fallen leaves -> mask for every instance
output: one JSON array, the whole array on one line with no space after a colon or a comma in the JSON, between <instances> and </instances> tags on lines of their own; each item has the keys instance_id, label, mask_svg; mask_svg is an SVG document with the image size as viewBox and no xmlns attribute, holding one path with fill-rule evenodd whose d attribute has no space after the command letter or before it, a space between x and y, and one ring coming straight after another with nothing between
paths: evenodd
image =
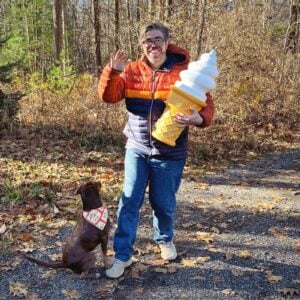
<instances>
[{"instance_id":1,"label":"fallen leaves","mask_svg":"<svg viewBox=\"0 0 300 300\"><path fill-rule=\"evenodd\" d=\"M205 232L201 232L200 231L196 232L196 239L199 241L203 241L207 243L212 243L214 241L214 237L209 233Z\"/></svg>"},{"instance_id":2,"label":"fallen leaves","mask_svg":"<svg viewBox=\"0 0 300 300\"><path fill-rule=\"evenodd\" d=\"M46 279L53 277L57 272L55 269L51 269L51 270L44 271L42 275L41 274L41 278Z\"/></svg>"},{"instance_id":3,"label":"fallen leaves","mask_svg":"<svg viewBox=\"0 0 300 300\"><path fill-rule=\"evenodd\" d=\"M135 253L139 255L144 255L150 253L157 253L157 254L161 252L161 251L158 245L154 245L153 243L148 243L142 247L136 247L135 249Z\"/></svg>"},{"instance_id":4,"label":"fallen leaves","mask_svg":"<svg viewBox=\"0 0 300 300\"><path fill-rule=\"evenodd\" d=\"M278 275L275 275L271 272L273 271L266 271L266 278L268 282L272 284L277 283L281 281L283 277Z\"/></svg>"},{"instance_id":5,"label":"fallen leaves","mask_svg":"<svg viewBox=\"0 0 300 300\"><path fill-rule=\"evenodd\" d=\"M211 259L210 256L201 256L191 259L182 259L181 264L185 267L194 267L198 264L204 263L209 261Z\"/></svg>"},{"instance_id":6,"label":"fallen leaves","mask_svg":"<svg viewBox=\"0 0 300 300\"><path fill-rule=\"evenodd\" d=\"M210 257L208 256L200 256L195 259L197 263L202 263L206 262L210 260Z\"/></svg>"},{"instance_id":7,"label":"fallen leaves","mask_svg":"<svg viewBox=\"0 0 300 300\"><path fill-rule=\"evenodd\" d=\"M119 194L121 188L122 176L120 163L124 161L120 154L114 152L84 151L78 146L74 147L74 141L70 140L43 138L42 148L39 139L29 139L25 138L18 140L1 140L0 155L0 178L5 184L0 186L0 203L1 207L0 220L0 235L6 237L5 241L9 247L13 246L17 251L21 240L18 235L29 238L28 233L32 231L31 225L38 226L44 223L37 220L39 214L46 221L50 218L57 219L64 215L69 219L74 218L79 208L72 205L77 202L75 195L78 184L84 180L102 181L102 198L112 200L115 195ZM90 164L84 164L88 158Z\"/></svg>"},{"instance_id":8,"label":"fallen leaves","mask_svg":"<svg viewBox=\"0 0 300 300\"><path fill-rule=\"evenodd\" d=\"M251 257L251 253L247 250L242 250L238 252L238 256L241 258L246 259L250 259Z\"/></svg>"},{"instance_id":9,"label":"fallen leaves","mask_svg":"<svg viewBox=\"0 0 300 300\"><path fill-rule=\"evenodd\" d=\"M10 262L1 262L0 265L0 271L2 272L6 272L14 269L12 268L14 267L12 267Z\"/></svg>"},{"instance_id":10,"label":"fallen leaves","mask_svg":"<svg viewBox=\"0 0 300 300\"><path fill-rule=\"evenodd\" d=\"M221 231L218 227L214 226L212 226L211 229L212 232L215 233L220 234L221 232Z\"/></svg>"},{"instance_id":11,"label":"fallen leaves","mask_svg":"<svg viewBox=\"0 0 300 300\"><path fill-rule=\"evenodd\" d=\"M21 240L27 242L31 241L32 240L32 236L29 234L24 234L21 236Z\"/></svg>"},{"instance_id":12,"label":"fallen leaves","mask_svg":"<svg viewBox=\"0 0 300 300\"><path fill-rule=\"evenodd\" d=\"M145 265L141 264L135 264L134 267L131 268L129 273L132 278L139 279L141 278L141 272L145 271L148 268Z\"/></svg>"},{"instance_id":13,"label":"fallen leaves","mask_svg":"<svg viewBox=\"0 0 300 300\"><path fill-rule=\"evenodd\" d=\"M231 295L235 295L235 292L230 288L229 288L222 290L221 293L228 296Z\"/></svg>"},{"instance_id":14,"label":"fallen leaves","mask_svg":"<svg viewBox=\"0 0 300 300\"><path fill-rule=\"evenodd\" d=\"M293 249L295 252L300 252L300 242L296 242L298 243L294 244Z\"/></svg>"},{"instance_id":15,"label":"fallen leaves","mask_svg":"<svg viewBox=\"0 0 300 300\"><path fill-rule=\"evenodd\" d=\"M225 254L225 259L227 260L231 260L233 257L233 253L229 251L228 250Z\"/></svg>"},{"instance_id":16,"label":"fallen leaves","mask_svg":"<svg viewBox=\"0 0 300 300\"><path fill-rule=\"evenodd\" d=\"M198 224L196 223L198 222L189 222L182 225L183 228L188 228L193 227Z\"/></svg>"},{"instance_id":17,"label":"fallen leaves","mask_svg":"<svg viewBox=\"0 0 300 300\"><path fill-rule=\"evenodd\" d=\"M39 294L33 293L28 293L26 297L25 296L25 300L43 300L37 295Z\"/></svg>"},{"instance_id":18,"label":"fallen leaves","mask_svg":"<svg viewBox=\"0 0 300 300\"><path fill-rule=\"evenodd\" d=\"M98 287L95 292L97 299L107 299L116 289L118 285L118 282L114 282L112 283L108 283L103 286Z\"/></svg>"},{"instance_id":19,"label":"fallen leaves","mask_svg":"<svg viewBox=\"0 0 300 300\"><path fill-rule=\"evenodd\" d=\"M198 270L205 271L215 264L215 260L229 266L226 274L236 281L245 279L253 275L246 266L254 266L259 260L243 261L238 259L250 259L262 249L256 250L255 239L249 238L250 244L243 243L233 246L228 244L232 242L230 232L245 232L243 226L250 222L255 222L259 216L254 216L245 211L245 219L240 218L242 214L233 215L226 207L227 196L223 195L206 198L200 193L206 194L209 188L209 194L212 186L200 183L196 185L194 192L199 192L199 199L194 200L192 209L185 209L180 217L184 218L180 229L186 234L181 240L187 240L187 244L182 243L178 250L185 251L185 255L179 255L178 259L172 263L159 259L147 261L149 257L154 258L159 257L160 250L151 243L142 242L135 255L141 260L126 270L126 278L131 277L134 282L145 283L145 287L132 287L132 294L142 295L146 287L149 274L155 278L164 275L168 276L174 273L181 277L181 271L191 271L183 268L194 269L190 279L201 281L210 281L210 284L223 281L218 291L222 293L224 297L234 295L235 291L226 285L224 273L213 272L221 275L212 277L209 272L207 277L198 274ZM35 195L40 202L37 202L33 196L32 203L24 202L24 209L6 208L5 215L1 210L0 217L0 236L6 238L10 237L15 242L20 243L19 247L26 253L37 248L42 249L39 238L58 235L61 227L69 226L81 202L73 195L77 182L91 178L104 180L104 194L110 196L111 186L117 187L120 181L115 172L107 166L114 163L113 159L105 159L96 152L83 160L79 161L79 167L70 167L62 161L55 163L51 162L54 156L48 156L49 166L42 165L38 162L25 164L20 163L13 165L13 161L8 162L18 174L16 183L25 182L30 188L35 180L41 182L41 186L48 186L48 190L44 189ZM282 204L284 197L273 197L273 203L258 203L257 208L259 212L271 211L274 222L264 224L273 224L277 221L284 221L292 215L276 217L278 204ZM120 281L107 284L104 279L99 284L105 285L97 288L98 297L105 299L111 297ZM26 295L28 288L23 283L10 283L10 295L22 297ZM269 271L265 275L264 286L271 284L283 284L285 274L273 274ZM269 227L267 234L281 240L287 238L286 230L279 226ZM279 290L283 296L299 296L299 290L292 287L287 287ZM59 183L58 189L49 203L44 201L48 196L47 191L52 189L54 183ZM55 269L40 273L42 279L51 281L55 273ZM76 299L80 296L78 292L67 288L64 292L65 297ZM15 267L11 264L4 264L0 266L0 271L10 271ZM300 252L300 243L293 246L287 244L288 249L296 252ZM62 242L55 242L51 246L62 247ZM246 232L255 235L256 227ZM194 247L193 252L194 256L190 257L190 246ZM297 280L289 281L292 285L300 284ZM118 197L114 192L112 198L117 203ZM221 246L230 248L232 252L223 250ZM116 204L110 203L112 210L117 208ZM198 254L204 255L197 257L196 247L199 247ZM230 199L236 203L242 199ZM249 250L239 250L249 246ZM61 218L62 215L72 219ZM61 258L53 256L53 260ZM227 233L230 238L226 241ZM238 185L245 185L241 181ZM105 169L102 164L106 164ZM113 255L112 251L108 254Z\"/></svg>"},{"instance_id":20,"label":"fallen leaves","mask_svg":"<svg viewBox=\"0 0 300 300\"><path fill-rule=\"evenodd\" d=\"M6 225L4 223L0 228L0 235L5 233L5 232L7 229Z\"/></svg>"},{"instance_id":21,"label":"fallen leaves","mask_svg":"<svg viewBox=\"0 0 300 300\"><path fill-rule=\"evenodd\" d=\"M158 266L166 265L169 264L169 261L162 259L158 259L156 260L151 260L149 263L149 265Z\"/></svg>"},{"instance_id":22,"label":"fallen leaves","mask_svg":"<svg viewBox=\"0 0 300 300\"><path fill-rule=\"evenodd\" d=\"M232 272L232 273L235 277L239 277L244 275L244 272L242 270L238 269L234 269L230 271Z\"/></svg>"},{"instance_id":23,"label":"fallen leaves","mask_svg":"<svg viewBox=\"0 0 300 300\"><path fill-rule=\"evenodd\" d=\"M207 190L209 188L209 184L202 182L195 184L193 188L197 190Z\"/></svg>"},{"instance_id":24,"label":"fallen leaves","mask_svg":"<svg viewBox=\"0 0 300 300\"><path fill-rule=\"evenodd\" d=\"M268 229L268 233L269 231L273 237L280 239L284 239L288 237L287 235L282 228L275 226L273 226Z\"/></svg>"},{"instance_id":25,"label":"fallen leaves","mask_svg":"<svg viewBox=\"0 0 300 300\"><path fill-rule=\"evenodd\" d=\"M268 282L271 283L277 283L282 280L282 276L275 275L271 275L267 277Z\"/></svg>"},{"instance_id":26,"label":"fallen leaves","mask_svg":"<svg viewBox=\"0 0 300 300\"><path fill-rule=\"evenodd\" d=\"M16 297L22 297L27 295L28 293L28 289L26 285L20 282L14 282L10 281L9 284L9 290L10 294L11 294Z\"/></svg>"},{"instance_id":27,"label":"fallen leaves","mask_svg":"<svg viewBox=\"0 0 300 300\"><path fill-rule=\"evenodd\" d=\"M62 261L62 253L53 253L55 254L50 254L48 255L51 260L54 261Z\"/></svg>"},{"instance_id":28,"label":"fallen leaves","mask_svg":"<svg viewBox=\"0 0 300 300\"><path fill-rule=\"evenodd\" d=\"M162 267L154 268L154 271L158 273L171 274L177 272L177 268L175 266L169 265L165 267Z\"/></svg>"},{"instance_id":29,"label":"fallen leaves","mask_svg":"<svg viewBox=\"0 0 300 300\"><path fill-rule=\"evenodd\" d=\"M213 246L209 244L209 245L205 247L205 251L206 250L213 253L218 253L223 251L219 248L213 247Z\"/></svg>"},{"instance_id":30,"label":"fallen leaves","mask_svg":"<svg viewBox=\"0 0 300 300\"><path fill-rule=\"evenodd\" d=\"M64 289L63 291L62 289L62 294L66 297L70 299L79 299L80 297L80 293L78 291L74 290L72 290Z\"/></svg>"},{"instance_id":31,"label":"fallen leaves","mask_svg":"<svg viewBox=\"0 0 300 300\"><path fill-rule=\"evenodd\" d=\"M185 267L195 267L197 263L195 260L189 259L183 259L181 262L181 264Z\"/></svg>"},{"instance_id":32,"label":"fallen leaves","mask_svg":"<svg viewBox=\"0 0 300 300\"><path fill-rule=\"evenodd\" d=\"M277 208L277 204L271 203L267 203L263 202L258 204L257 203L256 207L253 208L252 211L253 214L264 213L262 212L269 211L275 209L276 206Z\"/></svg>"},{"instance_id":33,"label":"fallen leaves","mask_svg":"<svg viewBox=\"0 0 300 300\"><path fill-rule=\"evenodd\" d=\"M171 274L177 272L177 268L178 269L175 265L171 265L170 262L162 259L158 259L156 260L152 260L145 264L146 263L137 263L130 269L129 274L132 278L138 279L142 278L143 271L144 272L150 270L152 270L158 273Z\"/></svg>"},{"instance_id":34,"label":"fallen leaves","mask_svg":"<svg viewBox=\"0 0 300 300\"><path fill-rule=\"evenodd\" d=\"M28 253L30 253L38 249L39 246L36 244L35 244L32 240L28 242L24 242L18 246L18 250L21 252Z\"/></svg>"}]
</instances>

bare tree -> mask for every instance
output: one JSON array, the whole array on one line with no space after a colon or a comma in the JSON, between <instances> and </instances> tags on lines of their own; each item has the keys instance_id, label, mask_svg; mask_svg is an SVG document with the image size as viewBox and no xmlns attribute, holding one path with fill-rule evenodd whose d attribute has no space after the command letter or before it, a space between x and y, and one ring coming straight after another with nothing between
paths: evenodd
<instances>
[{"instance_id":1,"label":"bare tree","mask_svg":"<svg viewBox=\"0 0 300 300\"><path fill-rule=\"evenodd\" d=\"M167 0L167 4L166 2L167 8L166 6L167 10L167 18L170 18L173 14L173 0Z\"/></svg>"},{"instance_id":2,"label":"bare tree","mask_svg":"<svg viewBox=\"0 0 300 300\"><path fill-rule=\"evenodd\" d=\"M198 6L199 12L199 26L198 33L199 31L198 38L197 57L199 57L201 53L202 49L202 42L203 34L205 26L205 20L207 5L207 0L199 0Z\"/></svg>"},{"instance_id":3,"label":"bare tree","mask_svg":"<svg viewBox=\"0 0 300 300\"><path fill-rule=\"evenodd\" d=\"M101 49L101 35L100 37L101 30L99 18L100 15L99 0L93 0L94 19L94 23L95 43L95 48L96 68L96 72L97 74L100 70L102 66Z\"/></svg>"},{"instance_id":4,"label":"bare tree","mask_svg":"<svg viewBox=\"0 0 300 300\"><path fill-rule=\"evenodd\" d=\"M141 19L141 11L140 0L136 0L136 19L138 23Z\"/></svg>"},{"instance_id":5,"label":"bare tree","mask_svg":"<svg viewBox=\"0 0 300 300\"><path fill-rule=\"evenodd\" d=\"M290 10L289 25L288 30L286 35L285 46L285 51L291 50L294 54L295 53L299 50L299 46L300 40L299 42L300 34L300 0L291 0L290 3Z\"/></svg>"},{"instance_id":6,"label":"bare tree","mask_svg":"<svg viewBox=\"0 0 300 300\"><path fill-rule=\"evenodd\" d=\"M133 44L131 28L132 26L132 15L131 13L129 0L126 0L126 10L127 14L126 17L128 21L128 30L129 44L129 48L131 58L133 56L134 48Z\"/></svg>"},{"instance_id":7,"label":"bare tree","mask_svg":"<svg viewBox=\"0 0 300 300\"><path fill-rule=\"evenodd\" d=\"M120 45L119 40L120 23L119 4L119 0L115 0L115 20L114 18L115 24L115 45L116 49L118 49Z\"/></svg>"},{"instance_id":8,"label":"bare tree","mask_svg":"<svg viewBox=\"0 0 300 300\"><path fill-rule=\"evenodd\" d=\"M155 3L156 5L155 1L156 2L155 0L152 0L148 1L148 9L149 15L151 19L154 17L155 13Z\"/></svg>"},{"instance_id":9,"label":"bare tree","mask_svg":"<svg viewBox=\"0 0 300 300\"><path fill-rule=\"evenodd\" d=\"M165 1L163 0L159 0L159 5L157 14L159 19L159 20L163 21L165 18L164 12L165 8L165 3L164 3Z\"/></svg>"},{"instance_id":10,"label":"bare tree","mask_svg":"<svg viewBox=\"0 0 300 300\"><path fill-rule=\"evenodd\" d=\"M55 56L56 60L59 60L60 59L60 55L62 51L63 47L63 30L62 25L63 19L62 14L63 4L63 0L54 0L54 6L53 17L54 21L55 39Z\"/></svg>"}]
</instances>

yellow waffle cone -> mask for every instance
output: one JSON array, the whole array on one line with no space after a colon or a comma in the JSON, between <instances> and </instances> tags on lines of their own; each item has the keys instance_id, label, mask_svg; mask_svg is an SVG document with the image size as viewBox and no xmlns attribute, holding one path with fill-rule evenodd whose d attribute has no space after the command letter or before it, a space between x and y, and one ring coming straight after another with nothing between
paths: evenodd
<instances>
[{"instance_id":1,"label":"yellow waffle cone","mask_svg":"<svg viewBox=\"0 0 300 300\"><path fill-rule=\"evenodd\" d=\"M178 127L178 123L174 121L174 117L179 111L187 115L191 115L192 111L189 107L194 106L198 111L207 105L206 103L199 100L191 95L184 92L178 88L172 85L169 98L166 101L166 107L162 115L158 120L155 125L155 129L152 133L153 137L162 142L171 146L176 146L176 141L179 136L184 129L183 127Z\"/></svg>"}]
</instances>

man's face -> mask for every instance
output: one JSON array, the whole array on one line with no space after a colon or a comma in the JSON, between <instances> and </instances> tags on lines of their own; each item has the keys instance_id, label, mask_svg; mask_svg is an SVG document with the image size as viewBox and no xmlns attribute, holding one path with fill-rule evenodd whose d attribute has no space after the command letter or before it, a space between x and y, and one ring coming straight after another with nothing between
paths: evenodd
<instances>
[{"instance_id":1,"label":"man's face","mask_svg":"<svg viewBox=\"0 0 300 300\"><path fill-rule=\"evenodd\" d=\"M152 67L156 68L160 66L165 61L166 57L166 52L169 42L169 41L164 39L164 37L163 33L159 30L153 30L155 29L148 31L146 34L145 39L142 44L142 47L144 55L146 56Z\"/></svg>"}]
</instances>

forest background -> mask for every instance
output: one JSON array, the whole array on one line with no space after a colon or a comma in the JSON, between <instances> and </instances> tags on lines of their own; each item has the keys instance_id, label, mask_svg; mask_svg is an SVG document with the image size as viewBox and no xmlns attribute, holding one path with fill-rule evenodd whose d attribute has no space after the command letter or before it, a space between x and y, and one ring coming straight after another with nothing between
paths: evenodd
<instances>
[{"instance_id":1,"label":"forest background","mask_svg":"<svg viewBox=\"0 0 300 300\"><path fill-rule=\"evenodd\" d=\"M165 22L171 27L173 42L190 51L192 60L196 59L203 53L215 48L218 54L218 65L220 73L216 90L213 94L217 112L213 126L203 130L191 129L191 153L188 164L189 175L193 177L241 158L251 159L259 155L293 147L299 144L300 54L300 0L294 0L193 0L187 1L165 0L108 0L104 1L96 0L49 1L45 0L1 0L0 5L0 106L1 170L0 194L2 201L9 203L36 198L52 200L63 195L65 190L75 186L79 180L89 179L107 181L105 193L107 199L112 200L119 188L124 140L122 133L126 115L123 103L111 106L100 101L97 94L98 77L113 52L120 48L125 49L131 59L139 58L138 35L140 26L148 21L157 20Z\"/></svg>"}]
</instances>

